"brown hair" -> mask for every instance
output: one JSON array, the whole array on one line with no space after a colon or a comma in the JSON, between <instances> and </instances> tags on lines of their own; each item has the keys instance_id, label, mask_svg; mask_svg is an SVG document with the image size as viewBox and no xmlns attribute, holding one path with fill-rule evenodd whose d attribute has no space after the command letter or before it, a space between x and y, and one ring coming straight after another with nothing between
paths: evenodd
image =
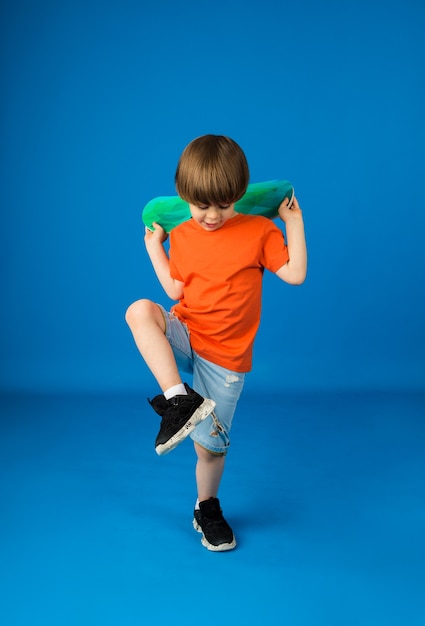
<instances>
[{"instance_id":1,"label":"brown hair","mask_svg":"<svg viewBox=\"0 0 425 626\"><path fill-rule=\"evenodd\" d=\"M236 142L227 137L219 135L205 135L194 140L186 147L181 156L176 170L175 181L177 191L181 198L192 204L217 204L226 202L230 203L237 202L245 193L249 180L249 171L245 154Z\"/></svg>"}]
</instances>

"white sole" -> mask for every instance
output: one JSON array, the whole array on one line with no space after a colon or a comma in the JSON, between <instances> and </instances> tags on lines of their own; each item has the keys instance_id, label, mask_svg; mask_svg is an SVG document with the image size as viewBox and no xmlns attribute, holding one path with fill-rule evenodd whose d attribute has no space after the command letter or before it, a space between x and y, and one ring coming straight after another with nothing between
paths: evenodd
<instances>
[{"instance_id":1,"label":"white sole","mask_svg":"<svg viewBox=\"0 0 425 626\"><path fill-rule=\"evenodd\" d=\"M158 445L155 449L158 455L163 455L169 452L179 445L195 428L197 424L207 418L215 408L216 404L213 400L206 398L203 402L180 430L164 444Z\"/></svg>"}]
</instances>

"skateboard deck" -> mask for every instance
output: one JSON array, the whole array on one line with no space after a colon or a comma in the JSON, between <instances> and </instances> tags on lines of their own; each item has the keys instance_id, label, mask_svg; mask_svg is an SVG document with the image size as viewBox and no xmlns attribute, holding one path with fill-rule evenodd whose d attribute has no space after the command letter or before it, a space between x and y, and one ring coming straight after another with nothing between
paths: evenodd
<instances>
[{"instance_id":1,"label":"skateboard deck","mask_svg":"<svg viewBox=\"0 0 425 626\"><path fill-rule=\"evenodd\" d=\"M271 180L269 181L249 184L246 193L235 205L235 212L254 215L260 215L272 219L278 216L278 208L286 196L292 204L294 193L294 189L290 182L283 180ZM142 212L142 218L145 225L149 230L154 230L153 222L161 225L168 234L177 225L191 218L189 204L178 196L161 196L153 199L147 203Z\"/></svg>"}]
</instances>

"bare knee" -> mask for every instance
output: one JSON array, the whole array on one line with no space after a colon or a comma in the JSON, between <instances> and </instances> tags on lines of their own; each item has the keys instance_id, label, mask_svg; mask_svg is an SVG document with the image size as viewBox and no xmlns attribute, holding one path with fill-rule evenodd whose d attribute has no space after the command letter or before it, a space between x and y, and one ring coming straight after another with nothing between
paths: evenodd
<instances>
[{"instance_id":1,"label":"bare knee","mask_svg":"<svg viewBox=\"0 0 425 626\"><path fill-rule=\"evenodd\" d=\"M140 299L130 305L127 310L125 315L125 319L127 323L131 328L144 323L154 321L164 328L163 317L161 311L157 304L147 299Z\"/></svg>"},{"instance_id":2,"label":"bare knee","mask_svg":"<svg viewBox=\"0 0 425 626\"><path fill-rule=\"evenodd\" d=\"M142 317L146 316L152 304L152 302L146 299L140 299L130 305L127 310L125 316L126 323L131 326L134 322Z\"/></svg>"}]
</instances>

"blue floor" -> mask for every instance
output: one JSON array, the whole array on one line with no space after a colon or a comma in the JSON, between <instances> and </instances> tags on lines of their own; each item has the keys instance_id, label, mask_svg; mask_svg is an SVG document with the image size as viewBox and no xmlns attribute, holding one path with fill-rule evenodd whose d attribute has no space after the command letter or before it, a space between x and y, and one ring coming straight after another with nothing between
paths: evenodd
<instances>
[{"instance_id":1,"label":"blue floor","mask_svg":"<svg viewBox=\"0 0 425 626\"><path fill-rule=\"evenodd\" d=\"M220 495L225 514L237 534L238 546L234 552L217 554L206 551L191 524L195 490L193 473L194 454L188 441L164 458L157 457L152 446L159 425L143 396L4 396L1 401L0 442L0 618L3 626L58 626L75 625L128 626L177 623L260 624L298 626L425 626L425 394L346 394L324 393L255 398L246 393L241 401L233 432L233 442ZM263 443L255 441L261 432Z\"/></svg>"}]
</instances>

